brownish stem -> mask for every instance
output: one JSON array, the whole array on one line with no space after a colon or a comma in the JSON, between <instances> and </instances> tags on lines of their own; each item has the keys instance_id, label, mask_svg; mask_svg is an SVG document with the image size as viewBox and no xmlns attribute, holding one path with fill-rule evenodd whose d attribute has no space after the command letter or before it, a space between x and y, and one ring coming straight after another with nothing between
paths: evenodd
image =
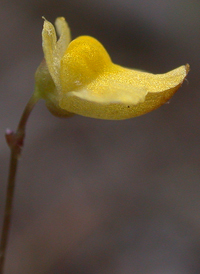
<instances>
[{"instance_id":1,"label":"brownish stem","mask_svg":"<svg viewBox=\"0 0 200 274\"><path fill-rule=\"evenodd\" d=\"M11 150L9 173L7 185L6 201L4 213L3 224L0 246L0 274L3 274L4 270L5 258L6 251L8 243L8 239L10 227L12 213L13 203L14 192L18 160L20 156L23 147L25 135L25 129L28 118L33 108L39 99L33 95L28 102L21 117L16 133L10 130L6 130L6 140Z\"/></svg>"},{"instance_id":2,"label":"brownish stem","mask_svg":"<svg viewBox=\"0 0 200 274\"><path fill-rule=\"evenodd\" d=\"M15 156L15 152L12 148L11 153L10 162L9 173L6 198L6 203L4 212L4 216L2 232L1 238L0 253L0 273L3 274L5 258L6 249L7 247L8 237L10 225L11 218L12 212L13 197L14 193L15 183L16 173L18 161L17 157Z\"/></svg>"}]
</instances>

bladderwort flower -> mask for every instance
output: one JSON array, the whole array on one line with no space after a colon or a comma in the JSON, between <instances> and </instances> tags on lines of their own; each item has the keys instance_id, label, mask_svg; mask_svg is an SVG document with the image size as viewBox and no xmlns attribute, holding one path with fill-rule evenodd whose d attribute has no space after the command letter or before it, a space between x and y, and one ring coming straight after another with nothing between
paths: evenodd
<instances>
[{"instance_id":1,"label":"bladderwort flower","mask_svg":"<svg viewBox=\"0 0 200 274\"><path fill-rule=\"evenodd\" d=\"M113 63L109 55L101 43L94 38L87 36L81 36L71 41L69 28L64 18L60 17L55 20L56 30L52 24L45 19L42 33L44 58L35 75L36 83L36 92L38 96L44 99L49 110L54 114L60 116L68 116L76 114L94 118L116 120L131 118L147 113L159 107L170 99L182 84L189 70L188 64L182 66L164 74L154 74L126 68L120 66ZM60 38L57 40L56 32Z\"/></svg>"},{"instance_id":2,"label":"bladderwort flower","mask_svg":"<svg viewBox=\"0 0 200 274\"><path fill-rule=\"evenodd\" d=\"M89 36L82 36L77 38L70 42L70 31L64 17L58 17L55 22L56 30L52 24L45 19L42 34L44 59L38 68L35 75L35 90L24 109L16 131L7 129L6 134L6 141L11 150L10 163L5 206L2 231L0 243L0 274L4 273L5 258L11 219L15 184L18 160L21 154L24 142L27 121L35 105L40 99L44 99L49 110L55 115L63 117L67 117L76 114L94 118L116 120L131 118L147 113L157 108L169 100L182 84L189 70L189 65L187 64L164 74L155 74L124 68L113 63L110 57L103 46L95 39Z\"/></svg>"}]
</instances>

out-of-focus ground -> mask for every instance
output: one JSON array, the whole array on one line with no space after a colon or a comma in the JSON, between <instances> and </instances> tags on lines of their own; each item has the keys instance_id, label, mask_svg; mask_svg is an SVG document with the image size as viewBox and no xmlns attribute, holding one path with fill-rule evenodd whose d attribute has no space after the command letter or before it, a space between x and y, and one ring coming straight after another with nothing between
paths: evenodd
<instances>
[{"instance_id":1,"label":"out-of-focus ground","mask_svg":"<svg viewBox=\"0 0 200 274\"><path fill-rule=\"evenodd\" d=\"M115 63L156 73L163 73L188 62L192 67L187 80L170 102L152 113L133 119L122 121L104 121L76 116L67 120L54 117L49 113L42 101L38 104L32 114L28 124L25 146L19 168L15 193L14 212L7 256L5 274L171 274L200 274L200 268L200 120L200 2L193 0L154 1L115 0L32 1L12 0L0 2L0 168L0 217L3 213L9 157L9 150L5 144L4 133L7 127L15 129L22 111L33 90L34 84L34 73L43 56L41 45L42 16L53 22L57 16L64 16L70 25L73 38L85 34L93 36L102 42Z\"/></svg>"}]
</instances>

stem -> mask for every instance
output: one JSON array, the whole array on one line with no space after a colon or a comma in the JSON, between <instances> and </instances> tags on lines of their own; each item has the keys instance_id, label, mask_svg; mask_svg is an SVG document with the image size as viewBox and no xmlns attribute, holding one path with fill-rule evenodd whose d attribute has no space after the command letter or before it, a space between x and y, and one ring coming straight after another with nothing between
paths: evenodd
<instances>
[{"instance_id":1,"label":"stem","mask_svg":"<svg viewBox=\"0 0 200 274\"><path fill-rule=\"evenodd\" d=\"M23 147L25 135L25 129L27 121L32 110L39 99L33 94L26 106L19 122L16 132L9 130L6 131L6 140L11 150L10 161L9 173L7 185L6 201L5 206L3 222L3 226L2 230L0 246L0 274L3 274L5 260L5 256L7 247L11 220L12 213L12 209L14 193L15 184L18 161L20 155Z\"/></svg>"}]
</instances>

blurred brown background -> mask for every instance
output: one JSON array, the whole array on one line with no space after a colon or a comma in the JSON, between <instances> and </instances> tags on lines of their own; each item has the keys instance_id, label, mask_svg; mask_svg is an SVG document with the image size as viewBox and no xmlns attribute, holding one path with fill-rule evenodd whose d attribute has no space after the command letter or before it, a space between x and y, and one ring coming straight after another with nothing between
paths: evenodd
<instances>
[{"instance_id":1,"label":"blurred brown background","mask_svg":"<svg viewBox=\"0 0 200 274\"><path fill-rule=\"evenodd\" d=\"M9 150L5 144L4 133L7 127L15 129L22 111L34 88L34 73L43 56L41 45L42 15L52 22L59 16L64 16L69 23L73 37L86 34L95 37L103 43L115 63L156 73L162 73L189 62L191 71L183 86L168 104L149 114L133 119L122 121L104 121L76 116L67 120L54 117L48 111L42 101L35 108L28 123L27 136L17 178L13 218L6 264L6 274L171 274L200 274L200 172L199 167L200 133L199 116L200 100L199 85L200 51L200 2L196 0L151 1L127 0L59 0L55 1L47 0L14 0L6 1L0 0L0 7L0 160L0 217L3 213L9 157ZM0 228L3 222L0 218Z\"/></svg>"}]
</instances>

